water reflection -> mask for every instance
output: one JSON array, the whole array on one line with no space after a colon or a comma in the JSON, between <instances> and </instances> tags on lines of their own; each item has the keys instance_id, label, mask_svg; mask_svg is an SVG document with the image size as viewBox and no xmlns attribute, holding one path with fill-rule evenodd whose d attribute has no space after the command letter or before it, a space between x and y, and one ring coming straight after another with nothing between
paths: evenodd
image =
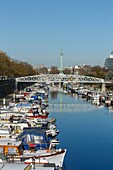
<instances>
[{"instance_id":1,"label":"water reflection","mask_svg":"<svg viewBox=\"0 0 113 170\"><path fill-rule=\"evenodd\" d=\"M52 91L50 92L50 96L51 100L53 100L59 98L59 100L57 104L55 103L50 104L49 106L49 110L52 111L56 111L62 113L63 109L62 111L63 105L63 96L62 98L63 92L61 90L59 91ZM59 97L58 98L58 96L59 96Z\"/></svg>"},{"instance_id":2,"label":"water reflection","mask_svg":"<svg viewBox=\"0 0 113 170\"><path fill-rule=\"evenodd\" d=\"M68 94L63 93L63 92L61 89L59 90L50 91L50 98L49 111L52 112L57 112L64 113L62 112L66 113L69 112L73 113L78 112L84 112L88 111L99 110L105 108L107 109L107 113L105 114L108 114L112 116L113 116L113 107L105 107L104 103L100 103L93 101L90 100L88 101L80 96L79 96L76 94L66 93ZM67 99L69 95L69 100L67 100Z\"/></svg>"},{"instance_id":3,"label":"water reflection","mask_svg":"<svg viewBox=\"0 0 113 170\"><path fill-rule=\"evenodd\" d=\"M50 94L50 98L53 99L57 99L58 93L58 91L51 91Z\"/></svg>"},{"instance_id":4,"label":"water reflection","mask_svg":"<svg viewBox=\"0 0 113 170\"><path fill-rule=\"evenodd\" d=\"M60 90L60 113L62 113L63 109L63 108L62 105L63 107L62 100L62 92Z\"/></svg>"},{"instance_id":5,"label":"water reflection","mask_svg":"<svg viewBox=\"0 0 113 170\"><path fill-rule=\"evenodd\" d=\"M91 102L88 102L79 97L79 96L71 94L64 94L63 91L51 91L50 94L50 98L51 100L49 106L49 111L52 112L61 112L59 113L66 112L64 113L69 112L73 112L73 113L77 112L81 112L82 110L82 112L94 110L96 108L95 105L91 105ZM69 101L68 99L66 102L66 97L67 95L71 97ZM58 100L53 100L56 99Z\"/></svg>"},{"instance_id":6,"label":"water reflection","mask_svg":"<svg viewBox=\"0 0 113 170\"><path fill-rule=\"evenodd\" d=\"M113 112L112 108L101 105L95 104L91 104L91 101L87 101L84 99L80 97L79 98L75 95L64 94L60 92L59 92L56 100L52 100L52 97L50 100L50 107L54 106L54 109L59 109L59 111L58 110L52 111L52 116L56 118L57 120L57 125L61 132L58 137L61 142L60 146L67 149L65 160L66 169L69 170L75 170L73 169L80 170L101 170L99 169L106 170L112 170L113 168L113 116ZM57 114L61 110L63 114Z\"/></svg>"}]
</instances>

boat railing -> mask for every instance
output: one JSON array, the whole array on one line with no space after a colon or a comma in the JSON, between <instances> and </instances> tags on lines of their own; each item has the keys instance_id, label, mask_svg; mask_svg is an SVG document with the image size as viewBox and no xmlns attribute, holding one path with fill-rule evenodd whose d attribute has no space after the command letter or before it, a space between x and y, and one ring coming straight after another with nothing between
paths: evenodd
<instances>
[{"instance_id":1,"label":"boat railing","mask_svg":"<svg viewBox=\"0 0 113 170\"><path fill-rule=\"evenodd\" d=\"M20 150L19 152L17 151L15 152L0 152L0 158L2 161L14 163L15 161L20 160L19 156L20 158Z\"/></svg>"}]
</instances>

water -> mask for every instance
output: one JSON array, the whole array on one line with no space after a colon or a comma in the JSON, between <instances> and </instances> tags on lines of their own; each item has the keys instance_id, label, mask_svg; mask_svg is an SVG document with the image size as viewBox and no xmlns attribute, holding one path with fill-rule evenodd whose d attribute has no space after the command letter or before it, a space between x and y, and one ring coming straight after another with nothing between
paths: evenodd
<instances>
[{"instance_id":1,"label":"water","mask_svg":"<svg viewBox=\"0 0 113 170\"><path fill-rule=\"evenodd\" d=\"M67 112L63 112L63 108L60 108L60 112L51 112L49 116L54 117L57 119L57 127L60 131L58 138L60 141L60 147L65 149L66 147L67 151L65 159L65 164L66 170L113 170L113 112L108 110L108 108L102 107L98 107L90 104L82 99L78 99L69 95L54 92L54 93L50 94L49 101L51 103L66 103L70 104L74 103L75 105L75 110L69 112L69 109Z\"/></svg>"}]
</instances>

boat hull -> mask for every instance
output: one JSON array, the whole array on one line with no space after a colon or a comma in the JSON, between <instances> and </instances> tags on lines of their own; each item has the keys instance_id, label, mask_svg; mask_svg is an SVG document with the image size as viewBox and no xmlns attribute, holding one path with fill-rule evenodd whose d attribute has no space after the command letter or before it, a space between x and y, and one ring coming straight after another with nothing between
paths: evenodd
<instances>
[{"instance_id":1,"label":"boat hull","mask_svg":"<svg viewBox=\"0 0 113 170\"><path fill-rule=\"evenodd\" d=\"M29 152L23 154L21 158L25 163L31 163L32 161L30 162L29 159L31 160L35 160L33 162L37 164L39 163L39 158L41 161L41 159L45 160L45 162L51 163L55 163L56 166L63 167L64 158L66 153L66 149L62 150L60 149L56 151L52 151L46 150L45 154L42 150L43 153L42 153L38 151L33 153L34 152L29 153L31 152L27 153ZM44 162L40 162L40 164L42 163Z\"/></svg>"}]
</instances>

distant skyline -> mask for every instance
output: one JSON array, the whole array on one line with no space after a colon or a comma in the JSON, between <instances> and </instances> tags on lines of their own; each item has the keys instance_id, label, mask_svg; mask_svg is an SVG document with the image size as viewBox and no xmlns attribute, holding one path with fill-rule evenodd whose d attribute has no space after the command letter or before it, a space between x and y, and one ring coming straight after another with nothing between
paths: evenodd
<instances>
[{"instance_id":1,"label":"distant skyline","mask_svg":"<svg viewBox=\"0 0 113 170\"><path fill-rule=\"evenodd\" d=\"M39 64L43 64L48 67L51 66L56 66L60 67L60 50L63 49L63 67L67 66L87 64L88 65L103 65L106 58L110 56L111 51L113 51L113 0L15 0L0 0L0 50L4 51L12 58L23 61L27 62L32 65L35 66Z\"/></svg>"}]
</instances>

